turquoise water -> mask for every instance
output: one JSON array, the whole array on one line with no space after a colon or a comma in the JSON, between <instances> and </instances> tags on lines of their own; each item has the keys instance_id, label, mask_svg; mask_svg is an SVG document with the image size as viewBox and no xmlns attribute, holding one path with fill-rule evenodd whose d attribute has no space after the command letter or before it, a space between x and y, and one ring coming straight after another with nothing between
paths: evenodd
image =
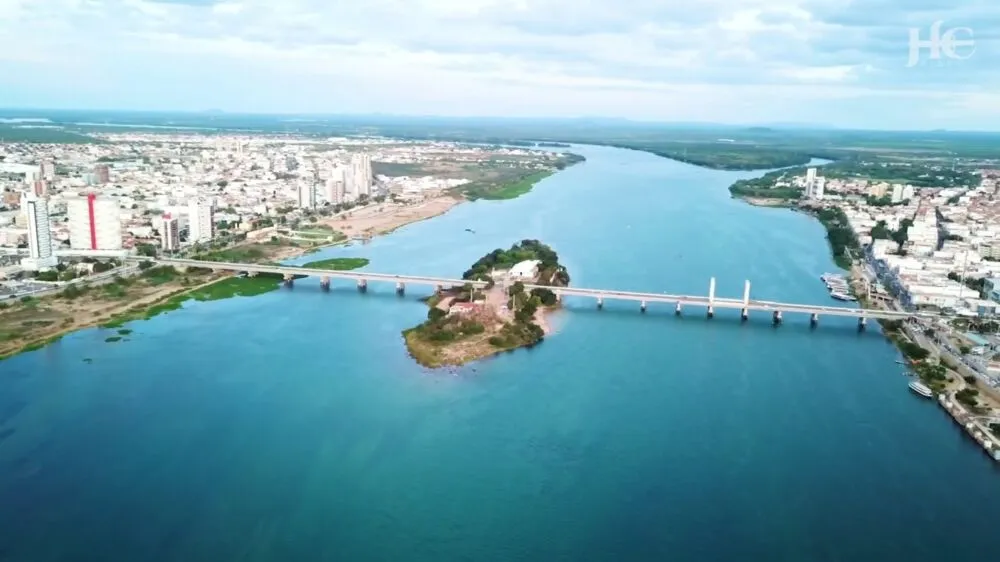
<instances>
[{"instance_id":1,"label":"turquoise water","mask_svg":"<svg viewBox=\"0 0 1000 562\"><path fill-rule=\"evenodd\" d=\"M860 335L852 322L825 318L811 331L806 318L791 316L777 329L761 313L742 326L735 311L722 311L710 322L693 309L678 319L670 307L652 305L645 316L635 306L570 299L555 320L559 332L533 350L521 350L449 373L425 371L406 357L399 332L426 316L417 287L398 299L389 284L372 284L366 296L344 283L323 294L314 280L300 280L294 288L252 298L188 304L184 309L133 325L129 341L109 345L102 330L79 332L50 347L0 363L0 560L76 560L211 561L229 560L470 561L738 560L743 561L983 561L993 559L1000 511L1000 472L947 419L937 406L908 392L893 349L874 329ZM523 238L539 238L557 249L576 286L705 294L714 275L720 296L739 296L747 278L757 298L828 303L818 275L833 268L821 226L804 214L750 207L730 199L725 187L743 174L703 170L629 150L582 148L589 161L545 180L529 194L513 201L472 203L364 246L335 249L318 257L368 256L371 271L456 276L483 253Z\"/></svg>"}]
</instances>

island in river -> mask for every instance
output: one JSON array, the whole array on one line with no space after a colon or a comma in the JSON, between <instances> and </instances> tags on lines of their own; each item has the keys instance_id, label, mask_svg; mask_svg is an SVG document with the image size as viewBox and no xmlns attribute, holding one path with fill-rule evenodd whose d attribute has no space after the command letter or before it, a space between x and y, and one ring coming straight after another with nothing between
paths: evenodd
<instances>
[{"instance_id":1,"label":"island in river","mask_svg":"<svg viewBox=\"0 0 1000 562\"><path fill-rule=\"evenodd\" d=\"M557 254L548 246L536 240L522 240L507 250L497 249L479 259L462 276L470 284L442 291L426 300L430 308L426 322L403 332L407 348L416 361L427 368L463 364L520 347L531 347L539 343L550 330L544 314L559 305L556 293L546 287L568 287L570 278L566 268L559 263ZM528 285L542 286L528 289Z\"/></svg>"}]
</instances>

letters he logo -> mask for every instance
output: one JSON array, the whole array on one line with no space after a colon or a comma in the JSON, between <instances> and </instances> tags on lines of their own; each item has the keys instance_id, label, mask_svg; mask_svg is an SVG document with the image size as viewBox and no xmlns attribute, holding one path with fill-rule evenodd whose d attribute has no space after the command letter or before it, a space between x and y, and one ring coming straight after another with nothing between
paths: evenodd
<instances>
[{"instance_id":1,"label":"letters he logo","mask_svg":"<svg viewBox=\"0 0 1000 562\"><path fill-rule=\"evenodd\" d=\"M957 27L949 28L942 32L943 21L938 20L930 26L930 37L925 40L920 38L920 28L909 28L909 58L907 67L913 67L919 62L921 49L929 49L929 60L940 60L943 56L950 59L964 60L972 56L976 50L973 38L973 31L967 27ZM959 48L970 48L966 51L959 53Z\"/></svg>"}]
</instances>

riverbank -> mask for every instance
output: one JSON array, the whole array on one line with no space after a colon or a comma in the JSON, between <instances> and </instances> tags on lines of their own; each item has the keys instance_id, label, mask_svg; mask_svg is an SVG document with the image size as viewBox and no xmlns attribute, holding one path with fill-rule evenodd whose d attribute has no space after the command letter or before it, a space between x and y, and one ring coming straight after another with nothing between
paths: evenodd
<instances>
[{"instance_id":1,"label":"riverbank","mask_svg":"<svg viewBox=\"0 0 1000 562\"><path fill-rule=\"evenodd\" d=\"M420 203L410 204L387 203L373 205L335 217L321 219L320 223L340 231L350 238L371 238L376 236L389 234L401 227L441 215L466 200L459 197L445 194L435 196Z\"/></svg>"}]
</instances>

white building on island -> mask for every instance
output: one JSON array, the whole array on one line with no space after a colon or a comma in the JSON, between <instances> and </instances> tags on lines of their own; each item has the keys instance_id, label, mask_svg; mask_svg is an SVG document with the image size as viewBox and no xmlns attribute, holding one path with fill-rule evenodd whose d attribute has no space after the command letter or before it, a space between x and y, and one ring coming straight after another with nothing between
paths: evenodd
<instances>
[{"instance_id":1,"label":"white building on island","mask_svg":"<svg viewBox=\"0 0 1000 562\"><path fill-rule=\"evenodd\" d=\"M527 281L534 280L538 274L538 269L541 262L540 260L525 260L514 265L508 272L508 279L512 281Z\"/></svg>"}]
</instances>

